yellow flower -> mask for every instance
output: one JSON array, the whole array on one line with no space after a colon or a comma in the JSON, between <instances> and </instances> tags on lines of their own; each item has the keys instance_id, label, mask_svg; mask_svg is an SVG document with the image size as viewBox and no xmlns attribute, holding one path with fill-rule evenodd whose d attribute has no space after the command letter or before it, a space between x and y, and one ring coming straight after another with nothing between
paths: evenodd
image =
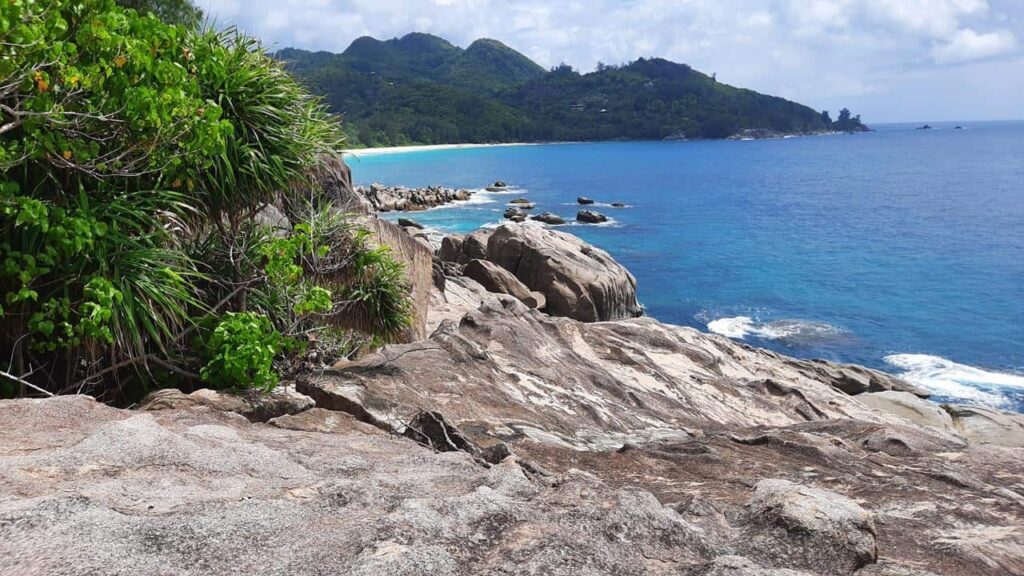
<instances>
[{"instance_id":1,"label":"yellow flower","mask_svg":"<svg viewBox=\"0 0 1024 576\"><path fill-rule=\"evenodd\" d=\"M123 67L126 63L127 62L127 58L123 55L118 55L114 60L114 64L119 68Z\"/></svg>"},{"instance_id":2,"label":"yellow flower","mask_svg":"<svg viewBox=\"0 0 1024 576\"><path fill-rule=\"evenodd\" d=\"M79 77L76 75L74 75L69 78L68 77L68 82L71 86L75 87L77 86L79 82Z\"/></svg>"},{"instance_id":3,"label":"yellow flower","mask_svg":"<svg viewBox=\"0 0 1024 576\"><path fill-rule=\"evenodd\" d=\"M73 154L70 150L66 150L63 152L63 156L65 160L71 160Z\"/></svg>"}]
</instances>

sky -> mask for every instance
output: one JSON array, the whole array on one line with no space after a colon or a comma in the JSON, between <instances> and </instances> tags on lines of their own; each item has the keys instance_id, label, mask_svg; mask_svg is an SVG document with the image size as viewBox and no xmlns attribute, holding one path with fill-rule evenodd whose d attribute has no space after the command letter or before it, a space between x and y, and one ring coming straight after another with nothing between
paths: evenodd
<instances>
[{"instance_id":1,"label":"sky","mask_svg":"<svg viewBox=\"0 0 1024 576\"><path fill-rule=\"evenodd\" d=\"M342 52L353 39L366 35L385 40L415 31L437 34L462 47L481 37L496 38L548 68L564 62L584 72L593 70L599 62L616 64L654 55L685 63L708 74L716 73L718 81L796 100L820 110L836 111L846 106L869 122L1024 119L1024 0L416 0L196 0L219 26L232 24L263 39L270 46Z\"/></svg>"}]
</instances>

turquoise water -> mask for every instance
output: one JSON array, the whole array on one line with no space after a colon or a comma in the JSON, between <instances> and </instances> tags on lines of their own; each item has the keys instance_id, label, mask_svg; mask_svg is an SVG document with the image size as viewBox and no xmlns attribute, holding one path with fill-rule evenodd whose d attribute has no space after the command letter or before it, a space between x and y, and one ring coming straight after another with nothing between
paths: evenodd
<instances>
[{"instance_id":1,"label":"turquoise water","mask_svg":"<svg viewBox=\"0 0 1024 576\"><path fill-rule=\"evenodd\" d=\"M520 194L537 203L537 210L575 217L577 195L592 197L613 221L601 226L571 225L563 228L610 252L637 276L640 296L649 314L663 321L696 327L792 355L859 363L902 375L929 388L940 397L1024 411L1024 123L967 124L963 131L941 123L929 132L892 124L870 134L739 142L638 142L554 145L431 151L351 158L356 182L479 188L499 178L519 188L514 195L479 194L470 203L414 214L420 223L445 231L465 232L499 222L506 202ZM628 208L611 208L610 202L625 202Z\"/></svg>"}]
</instances>

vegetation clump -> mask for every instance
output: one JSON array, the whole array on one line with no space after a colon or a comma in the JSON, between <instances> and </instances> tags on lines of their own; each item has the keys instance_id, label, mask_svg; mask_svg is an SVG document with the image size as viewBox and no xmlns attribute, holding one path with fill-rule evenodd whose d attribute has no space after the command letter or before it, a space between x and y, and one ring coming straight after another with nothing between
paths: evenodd
<instances>
[{"instance_id":1,"label":"vegetation clump","mask_svg":"<svg viewBox=\"0 0 1024 576\"><path fill-rule=\"evenodd\" d=\"M368 335L391 338L408 324L408 300L398 264L323 202L311 203L289 230L273 230L255 217L270 204L304 205L298 190L309 190L307 175L326 157L339 154L345 142L338 121L264 52L259 43L232 30L216 32L196 28L200 13L126 8L113 0L16 0L0 3L0 347L6 362L0 369L0 394L89 392L111 401L128 401L149 387L166 383L269 388L277 381L276 371L326 326L346 327L346 315L364 312L352 302L371 302L365 309L381 329ZM390 298L385 307L360 292L383 283Z\"/></svg>"}]
</instances>

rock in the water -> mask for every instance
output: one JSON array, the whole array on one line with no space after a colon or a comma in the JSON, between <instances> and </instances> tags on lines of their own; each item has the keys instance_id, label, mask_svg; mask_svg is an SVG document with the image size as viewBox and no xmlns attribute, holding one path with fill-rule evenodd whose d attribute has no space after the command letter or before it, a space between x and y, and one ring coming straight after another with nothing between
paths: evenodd
<instances>
[{"instance_id":1,"label":"rock in the water","mask_svg":"<svg viewBox=\"0 0 1024 576\"><path fill-rule=\"evenodd\" d=\"M419 229L420 230L424 229L423 225L411 219L405 218L399 218L397 222L399 226L403 227Z\"/></svg>"},{"instance_id":2,"label":"rock in the water","mask_svg":"<svg viewBox=\"0 0 1024 576\"><path fill-rule=\"evenodd\" d=\"M611 206L615 208L624 208L626 205L624 203L618 202L613 202L615 203L611 203Z\"/></svg>"},{"instance_id":3,"label":"rock in the water","mask_svg":"<svg viewBox=\"0 0 1024 576\"><path fill-rule=\"evenodd\" d=\"M517 208L507 208L503 213L504 218L508 219L514 222L524 222L526 219L526 215Z\"/></svg>"},{"instance_id":4,"label":"rock in the water","mask_svg":"<svg viewBox=\"0 0 1024 576\"><path fill-rule=\"evenodd\" d=\"M530 205L534 204L527 198L520 197L510 201L509 204L520 205Z\"/></svg>"},{"instance_id":5,"label":"rock in the water","mask_svg":"<svg viewBox=\"0 0 1024 576\"><path fill-rule=\"evenodd\" d=\"M286 382L267 393L251 391L238 395L207 389L203 389L187 394L177 389L165 389L156 391L146 396L140 403L139 410L146 411L170 410L204 406L220 411L237 413L254 422L263 422L280 416L300 413L313 407L314 403L313 399L296 391L294 384Z\"/></svg>"},{"instance_id":6,"label":"rock in the water","mask_svg":"<svg viewBox=\"0 0 1024 576\"><path fill-rule=\"evenodd\" d=\"M510 272L498 265L486 260L474 259L469 262L462 271L464 275L478 282L490 292L511 295L525 303L533 298L531 291Z\"/></svg>"},{"instance_id":7,"label":"rock in the water","mask_svg":"<svg viewBox=\"0 0 1024 576\"><path fill-rule=\"evenodd\" d=\"M594 211L585 210L577 212L576 220L585 223L600 223L607 222L608 218L604 215Z\"/></svg>"},{"instance_id":8,"label":"rock in the water","mask_svg":"<svg viewBox=\"0 0 1024 576\"><path fill-rule=\"evenodd\" d=\"M850 499L830 491L799 485L785 480L772 479L759 482L748 506L748 520L752 527L742 545L748 554L778 567L803 568L818 574L845 575L876 561L878 555L875 523L872 515Z\"/></svg>"},{"instance_id":9,"label":"rock in the water","mask_svg":"<svg viewBox=\"0 0 1024 576\"><path fill-rule=\"evenodd\" d=\"M580 196L581 197L577 197L577 203L581 205L591 205L595 203L596 202L592 199L586 197Z\"/></svg>"},{"instance_id":10,"label":"rock in the water","mask_svg":"<svg viewBox=\"0 0 1024 576\"><path fill-rule=\"evenodd\" d=\"M561 217L549 212L545 212L541 214L530 216L530 220L538 221L550 225L562 225L567 222Z\"/></svg>"},{"instance_id":11,"label":"rock in the water","mask_svg":"<svg viewBox=\"0 0 1024 576\"><path fill-rule=\"evenodd\" d=\"M368 187L358 187L354 190L369 203L373 210L380 212L399 211L420 211L430 208L470 199L472 194L469 190L455 189L437 186L432 186L424 188L407 188L399 186L386 186L375 183Z\"/></svg>"},{"instance_id":12,"label":"rock in the water","mask_svg":"<svg viewBox=\"0 0 1024 576\"><path fill-rule=\"evenodd\" d=\"M504 225L495 230L487 244L487 259L500 265L511 272L530 289L543 293L547 300L547 312L553 315L569 317L584 321L598 321L632 317L642 314L642 310L636 298L636 282L633 276L605 252L592 246L573 236L536 227L511 225Z\"/></svg>"},{"instance_id":13,"label":"rock in the water","mask_svg":"<svg viewBox=\"0 0 1024 576\"><path fill-rule=\"evenodd\" d=\"M506 182L499 180L490 185L486 187L486 190L490 192L496 192L505 190L508 186Z\"/></svg>"}]
</instances>

